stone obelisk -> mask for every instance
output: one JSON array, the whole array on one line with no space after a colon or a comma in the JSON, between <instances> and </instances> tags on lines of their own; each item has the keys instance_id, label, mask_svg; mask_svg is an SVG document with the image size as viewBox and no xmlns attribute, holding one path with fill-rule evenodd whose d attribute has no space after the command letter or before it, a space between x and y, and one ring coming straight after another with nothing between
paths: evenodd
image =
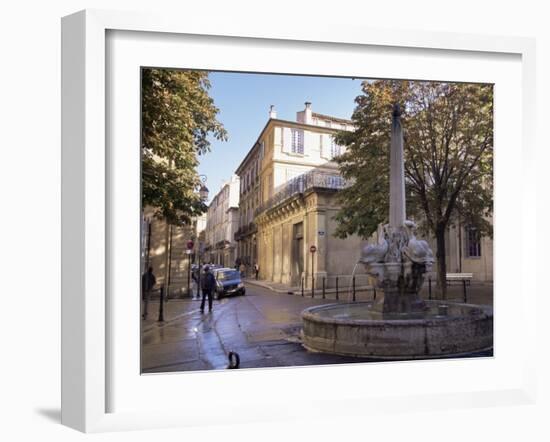
<instances>
[{"instance_id":1,"label":"stone obelisk","mask_svg":"<svg viewBox=\"0 0 550 442\"><path fill-rule=\"evenodd\" d=\"M426 304L418 294L423 282L423 275L433 262L433 255L426 241L416 239L414 231L416 227L414 222L406 220L405 181L404 172L403 129L401 123L401 110L398 104L394 104L392 115L390 158L390 169L389 224L384 226L384 236L378 245L368 245L363 251L361 260L365 264L367 273L375 279L375 285L384 290L383 313L388 315L397 314L408 314L412 312L420 312L424 310Z\"/></svg>"},{"instance_id":2,"label":"stone obelisk","mask_svg":"<svg viewBox=\"0 0 550 442\"><path fill-rule=\"evenodd\" d=\"M390 185L389 224L391 228L397 229L403 227L406 217L405 189L404 174L403 141L403 134L401 122L401 110L398 104L395 104L393 109L392 116L390 163Z\"/></svg>"}]
</instances>

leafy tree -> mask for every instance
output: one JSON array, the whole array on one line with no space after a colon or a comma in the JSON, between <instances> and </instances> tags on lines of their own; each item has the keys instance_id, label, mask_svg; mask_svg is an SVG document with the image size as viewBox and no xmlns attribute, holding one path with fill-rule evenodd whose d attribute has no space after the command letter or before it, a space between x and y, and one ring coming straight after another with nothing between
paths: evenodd
<instances>
[{"instance_id":1,"label":"leafy tree","mask_svg":"<svg viewBox=\"0 0 550 442\"><path fill-rule=\"evenodd\" d=\"M171 224L189 223L191 218L205 211L206 207L195 191L200 182L196 169L198 162L197 156L210 151L210 137L220 140L227 140L227 134L221 123L216 120L218 110L208 92L210 85L207 71L189 71L147 68L142 70L142 205L154 207L156 211L155 215Z\"/></svg>"},{"instance_id":2,"label":"leafy tree","mask_svg":"<svg viewBox=\"0 0 550 442\"><path fill-rule=\"evenodd\" d=\"M420 219L424 230L429 232L436 238L438 281L444 297L446 293L445 233L449 226L458 221L477 228L481 234L492 235L492 226L488 220L492 213L493 173L493 85L431 82L378 80L362 82L362 94L356 98L356 105L352 118L356 128L354 132L339 132L336 137L337 143L347 146L347 151L337 159L343 176L353 184L340 192L342 206L335 218L340 223L335 234L343 238L355 232L366 239L375 232L379 224L388 222L389 202L389 157L392 110L393 103L400 103L403 113L405 172L408 217Z\"/></svg>"},{"instance_id":3,"label":"leafy tree","mask_svg":"<svg viewBox=\"0 0 550 442\"><path fill-rule=\"evenodd\" d=\"M165 251L165 281L168 281L170 263L168 249L173 225L190 224L193 217L206 211L206 206L195 190L201 184L196 169L198 165L198 156L209 151L211 146L210 139L227 140L227 134L223 126L216 118L218 110L208 92L210 85L207 71L189 71L147 68L142 70L142 97L141 106L142 128L141 144L142 160L142 207L149 206L155 208L155 217L166 220Z\"/></svg>"}]
</instances>

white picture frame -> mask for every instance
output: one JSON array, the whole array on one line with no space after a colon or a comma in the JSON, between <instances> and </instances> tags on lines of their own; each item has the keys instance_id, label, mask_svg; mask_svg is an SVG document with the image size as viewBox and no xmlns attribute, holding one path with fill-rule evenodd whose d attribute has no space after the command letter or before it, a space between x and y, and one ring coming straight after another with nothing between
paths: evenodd
<instances>
[{"instance_id":1,"label":"white picture frame","mask_svg":"<svg viewBox=\"0 0 550 442\"><path fill-rule=\"evenodd\" d=\"M191 414L184 409L168 411L160 408L112 411L108 396L113 388L109 375L113 358L108 337L112 318L107 294L109 257L108 246L113 231L107 228L110 206L106 122L109 117L107 107L108 85L106 75L108 48L106 37L109 32L141 32L167 36L216 36L220 38L236 38L259 42L268 40L275 44L335 44L343 50L353 47L398 48L403 52L419 49L441 54L470 53L482 60L484 55L499 54L519 57L521 68L521 119L519 123L522 167L525 172L534 161L535 44L532 39L398 30L393 31L337 26L326 27L296 26L292 24L240 23L238 27L228 22L196 19L182 22L180 18L140 13L87 10L63 18L62 25L62 368L62 424L85 432L195 425L207 425L217 414L206 416L200 410ZM462 387L461 392L429 390L424 394L413 393L400 394L398 383L392 390L371 397L358 388L355 395L309 397L310 410L304 409L303 403L281 409L274 400L272 408L264 402L261 407L242 401L235 406L248 411L240 422L291 418L298 415L334 415L335 408L323 406L337 400L339 414L367 414L382 410L392 412L406 409L407 405L425 409L456 408L497 405L501 403L532 404L535 396L535 322L519 318L521 340L523 344L521 368L515 366L513 379L487 389ZM528 256L536 256L533 242L522 241L528 221L536 218L535 175L524 174L519 191L523 207L513 228L521 227L516 235L519 252L515 252L513 264L521 275L529 275ZM536 285L533 278L518 278L517 287L521 294L521 305L536 304ZM353 368L329 367L322 372L333 377L338 369L357 377L361 364ZM496 242L496 267L510 257ZM201 373L201 383L207 377L228 380L227 373ZM278 371L277 376L290 382L296 372ZM265 382L269 370L253 373L258 382ZM496 303L495 322L498 331L501 312L506 312ZM231 376L236 385L243 381L244 372ZM404 363L391 371L409 370L411 366ZM164 376L164 384L177 381L175 376ZM433 369L431 365L423 365L422 370ZM465 367L456 365L457 373Z\"/></svg>"}]
</instances>

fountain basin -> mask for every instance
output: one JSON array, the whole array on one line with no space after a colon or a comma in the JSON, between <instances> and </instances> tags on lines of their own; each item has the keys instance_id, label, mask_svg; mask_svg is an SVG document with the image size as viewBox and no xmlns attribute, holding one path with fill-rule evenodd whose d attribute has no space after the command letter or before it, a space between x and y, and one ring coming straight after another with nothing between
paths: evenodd
<instances>
[{"instance_id":1,"label":"fountain basin","mask_svg":"<svg viewBox=\"0 0 550 442\"><path fill-rule=\"evenodd\" d=\"M303 328L302 334L303 344L309 350L349 356L379 358L383 359L424 358L460 355L491 349L493 345L493 307L487 306L436 301L426 301L426 311L403 314L384 314L374 302L344 303L332 304L310 307L302 312Z\"/></svg>"}]
</instances>

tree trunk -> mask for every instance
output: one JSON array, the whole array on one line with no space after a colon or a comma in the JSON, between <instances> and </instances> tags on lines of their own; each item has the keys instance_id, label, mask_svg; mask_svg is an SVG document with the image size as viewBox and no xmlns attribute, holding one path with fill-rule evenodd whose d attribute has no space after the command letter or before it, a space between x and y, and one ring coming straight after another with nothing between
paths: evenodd
<instances>
[{"instance_id":1,"label":"tree trunk","mask_svg":"<svg viewBox=\"0 0 550 442\"><path fill-rule=\"evenodd\" d=\"M446 275L446 258L445 235L445 225L439 224L436 229L436 236L437 250L436 254L437 258L437 272L438 284L441 291L442 299L446 299L447 290Z\"/></svg>"},{"instance_id":2,"label":"tree trunk","mask_svg":"<svg viewBox=\"0 0 550 442\"><path fill-rule=\"evenodd\" d=\"M171 226L166 219L165 242L165 256L164 279L165 295L167 299L169 295L169 283L170 261L170 240Z\"/></svg>"}]
</instances>

